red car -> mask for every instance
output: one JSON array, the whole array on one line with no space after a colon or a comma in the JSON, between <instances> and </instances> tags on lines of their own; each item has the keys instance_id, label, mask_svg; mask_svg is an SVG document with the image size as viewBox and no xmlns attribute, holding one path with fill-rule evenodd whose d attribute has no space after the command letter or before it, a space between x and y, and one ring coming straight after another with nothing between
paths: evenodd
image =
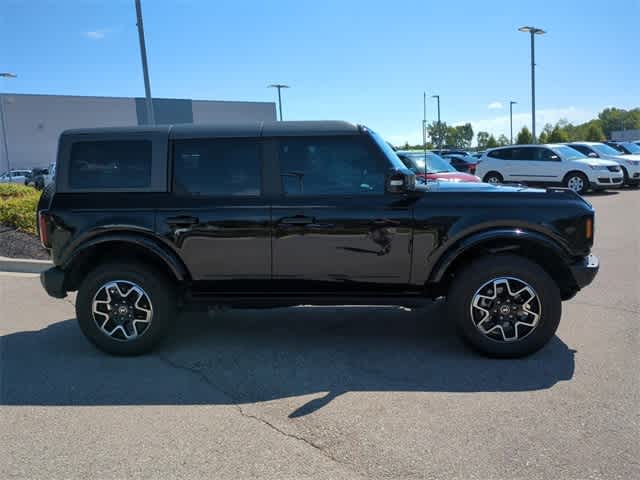
<instances>
[{"instance_id":1,"label":"red car","mask_svg":"<svg viewBox=\"0 0 640 480\"><path fill-rule=\"evenodd\" d=\"M413 171L418 179L427 180L434 180L454 182L481 182L480 178L471 174L458 171L449 163L441 157L431 152L426 152L426 173L425 170L425 152L404 152L396 152L396 153L405 166Z\"/></svg>"}]
</instances>

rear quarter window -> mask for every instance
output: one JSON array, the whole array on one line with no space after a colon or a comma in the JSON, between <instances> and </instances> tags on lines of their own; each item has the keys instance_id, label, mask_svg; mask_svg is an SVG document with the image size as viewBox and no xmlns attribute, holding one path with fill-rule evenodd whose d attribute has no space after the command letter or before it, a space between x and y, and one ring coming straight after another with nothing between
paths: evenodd
<instances>
[{"instance_id":1,"label":"rear quarter window","mask_svg":"<svg viewBox=\"0 0 640 480\"><path fill-rule=\"evenodd\" d=\"M511 159L511 150L509 149L500 149L502 150L497 150L491 151L486 155L490 158L501 159Z\"/></svg>"},{"instance_id":2,"label":"rear quarter window","mask_svg":"<svg viewBox=\"0 0 640 480\"><path fill-rule=\"evenodd\" d=\"M106 140L102 141L79 141L74 143L71 148L69 166L69 184L72 188L83 189L117 189L148 188L151 183L152 153L152 142L148 140Z\"/></svg>"}]
</instances>

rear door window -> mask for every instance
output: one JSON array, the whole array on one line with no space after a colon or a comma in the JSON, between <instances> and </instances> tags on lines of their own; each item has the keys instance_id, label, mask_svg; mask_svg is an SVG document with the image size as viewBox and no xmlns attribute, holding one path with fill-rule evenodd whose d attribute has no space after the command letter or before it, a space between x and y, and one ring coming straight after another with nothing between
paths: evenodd
<instances>
[{"instance_id":1,"label":"rear door window","mask_svg":"<svg viewBox=\"0 0 640 480\"><path fill-rule=\"evenodd\" d=\"M257 196L261 194L261 142L253 139L195 139L191 140L175 140L174 145L174 193L190 195L221 196Z\"/></svg>"},{"instance_id":2,"label":"rear door window","mask_svg":"<svg viewBox=\"0 0 640 480\"><path fill-rule=\"evenodd\" d=\"M80 141L73 144L71 148L69 174L69 183L72 188L89 189L148 188L151 182L152 144L149 140L106 140L104 141Z\"/></svg>"}]
</instances>

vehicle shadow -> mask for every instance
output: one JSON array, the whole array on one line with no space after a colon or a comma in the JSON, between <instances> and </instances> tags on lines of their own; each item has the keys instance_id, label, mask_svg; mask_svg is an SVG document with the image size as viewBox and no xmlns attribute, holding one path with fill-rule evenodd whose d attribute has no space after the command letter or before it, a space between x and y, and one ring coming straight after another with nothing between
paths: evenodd
<instances>
[{"instance_id":1,"label":"vehicle shadow","mask_svg":"<svg viewBox=\"0 0 640 480\"><path fill-rule=\"evenodd\" d=\"M591 197L602 197L607 196L618 195L621 193L617 190L603 190L599 191L591 191L583 193L582 196Z\"/></svg>"},{"instance_id":2,"label":"vehicle shadow","mask_svg":"<svg viewBox=\"0 0 640 480\"><path fill-rule=\"evenodd\" d=\"M209 316L202 314L183 314L170 340L154 354L131 358L112 357L99 352L82 337L74 319L54 323L43 330L12 333L1 338L4 350L2 359L3 381L1 403L7 405L173 405L251 403L312 394L316 397L291 412L290 417L299 417L314 412L342 393L355 391L468 392L504 392L546 389L558 382L570 380L574 372L574 353L557 336L541 351L527 358L514 360L487 359L472 352L458 340L440 305L436 304L427 308L409 311L393 307L374 308L354 307L291 308L259 311L232 310Z\"/></svg>"}]
</instances>

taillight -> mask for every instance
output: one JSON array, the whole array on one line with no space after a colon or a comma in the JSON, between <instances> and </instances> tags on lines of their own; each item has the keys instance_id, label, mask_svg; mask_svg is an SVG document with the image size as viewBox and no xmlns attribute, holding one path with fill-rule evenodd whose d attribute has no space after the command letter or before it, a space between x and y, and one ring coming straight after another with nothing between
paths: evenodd
<instances>
[{"instance_id":1,"label":"taillight","mask_svg":"<svg viewBox=\"0 0 640 480\"><path fill-rule=\"evenodd\" d=\"M50 248L49 240L48 235L47 223L42 211L38 211L38 222L39 238L41 243L44 248Z\"/></svg>"}]
</instances>

